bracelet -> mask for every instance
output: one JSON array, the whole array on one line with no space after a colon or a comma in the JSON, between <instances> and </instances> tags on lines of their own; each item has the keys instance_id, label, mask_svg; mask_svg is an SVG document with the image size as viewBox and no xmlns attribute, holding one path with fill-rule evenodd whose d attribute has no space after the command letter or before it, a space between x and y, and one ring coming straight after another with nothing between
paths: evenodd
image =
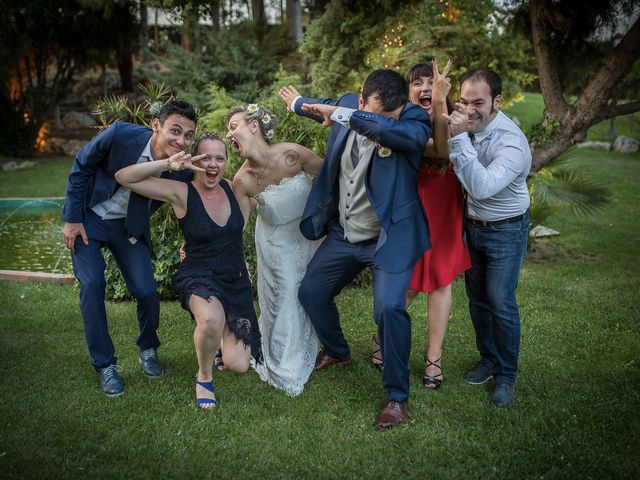
<instances>
[{"instance_id":1,"label":"bracelet","mask_svg":"<svg viewBox=\"0 0 640 480\"><path fill-rule=\"evenodd\" d=\"M171 166L171 160L169 157L167 160L167 169L168 171L172 171Z\"/></svg>"}]
</instances>

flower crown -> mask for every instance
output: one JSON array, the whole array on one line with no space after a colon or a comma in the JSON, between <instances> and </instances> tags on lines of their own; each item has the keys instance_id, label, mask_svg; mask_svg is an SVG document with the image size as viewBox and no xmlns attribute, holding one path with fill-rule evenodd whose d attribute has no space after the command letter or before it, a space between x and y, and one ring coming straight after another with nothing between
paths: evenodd
<instances>
[{"instance_id":1,"label":"flower crown","mask_svg":"<svg viewBox=\"0 0 640 480\"><path fill-rule=\"evenodd\" d=\"M274 126L274 119L271 114L270 114L263 109L256 103L252 103L247 105L243 107L246 112L250 113L253 118L258 117L257 119L262 123L263 127L261 127L265 135L268 139L272 139L275 135Z\"/></svg>"}]
</instances>

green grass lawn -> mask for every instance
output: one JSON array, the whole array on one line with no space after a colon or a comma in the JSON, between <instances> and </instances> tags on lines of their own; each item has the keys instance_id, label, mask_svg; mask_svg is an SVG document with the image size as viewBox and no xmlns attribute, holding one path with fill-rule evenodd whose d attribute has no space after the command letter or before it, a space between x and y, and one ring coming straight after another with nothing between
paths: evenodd
<instances>
[{"instance_id":1,"label":"green grass lawn","mask_svg":"<svg viewBox=\"0 0 640 480\"><path fill-rule=\"evenodd\" d=\"M384 398L379 373L369 365L370 339L373 329L370 289L350 289L338 299L345 331L351 345L355 363L314 374L300 397L290 398L261 382L253 371L238 376L227 372L215 374L220 404L216 412L200 412L194 405L193 379L196 370L191 322L176 302L162 303L161 356L168 369L164 379L152 381L143 376L137 361L135 307L133 303L108 303L108 317L127 389L124 396L109 400L100 391L87 354L75 287L0 282L0 369L0 419L0 470L2 478L405 478L536 479L636 478L640 443L640 339L640 308L636 299L640 276L640 157L580 149L581 165L612 187L614 201L595 215L579 219L559 212L545 222L562 235L536 244L526 259L518 292L522 318L522 344L516 402L510 409L496 409L490 405L490 385L468 386L462 376L477 358L462 282L455 282L453 312L444 355L444 387L430 392L420 385L425 337L425 304L423 296L412 307L414 347L411 356L411 393L408 423L390 431L376 431L372 424Z\"/></svg>"},{"instance_id":2,"label":"green grass lawn","mask_svg":"<svg viewBox=\"0 0 640 480\"><path fill-rule=\"evenodd\" d=\"M0 172L0 197L61 197L65 195L67 179L74 159L68 157L55 157L53 158L39 158L35 159L38 163L37 167L31 168ZM0 165L12 161L20 162L24 160L4 157L0 157Z\"/></svg>"},{"instance_id":3,"label":"green grass lawn","mask_svg":"<svg viewBox=\"0 0 640 480\"><path fill-rule=\"evenodd\" d=\"M542 117L544 109L544 104L542 95L538 93L525 93L523 101L515 103L504 111L511 116L517 116L521 123L521 128L526 131L532 124L539 122ZM640 139L640 113L636 113L618 117L615 120L614 125L616 136L622 135ZM587 140L609 141L613 139L608 134L611 125L610 120L606 120L590 128L587 136Z\"/></svg>"}]
</instances>

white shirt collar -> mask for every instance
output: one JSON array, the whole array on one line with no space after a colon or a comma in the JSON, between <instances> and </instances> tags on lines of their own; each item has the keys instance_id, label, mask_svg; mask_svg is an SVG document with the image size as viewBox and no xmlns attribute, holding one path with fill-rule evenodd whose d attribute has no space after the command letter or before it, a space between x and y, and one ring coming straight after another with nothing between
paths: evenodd
<instances>
[{"instance_id":1,"label":"white shirt collar","mask_svg":"<svg viewBox=\"0 0 640 480\"><path fill-rule=\"evenodd\" d=\"M150 161L154 161L155 160L152 155L151 150L151 145L150 147L151 142L151 138L150 138L143 150L141 154L141 157L147 157Z\"/></svg>"}]
</instances>

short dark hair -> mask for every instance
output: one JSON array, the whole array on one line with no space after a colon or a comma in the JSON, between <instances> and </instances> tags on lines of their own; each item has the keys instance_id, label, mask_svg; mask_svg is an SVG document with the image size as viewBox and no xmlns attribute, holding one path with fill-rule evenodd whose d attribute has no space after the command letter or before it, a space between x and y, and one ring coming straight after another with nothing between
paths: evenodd
<instances>
[{"instance_id":1,"label":"short dark hair","mask_svg":"<svg viewBox=\"0 0 640 480\"><path fill-rule=\"evenodd\" d=\"M433 69L431 64L425 63L420 63L415 65L410 69L405 78L407 85L413 82L421 77L433 77Z\"/></svg>"},{"instance_id":2,"label":"short dark hair","mask_svg":"<svg viewBox=\"0 0 640 480\"><path fill-rule=\"evenodd\" d=\"M405 80L400 73L389 69L379 69L370 73L367 77L362 88L362 99L365 104L371 96L375 96L381 104L384 111L392 111L407 103L408 99L408 89Z\"/></svg>"},{"instance_id":3,"label":"short dark hair","mask_svg":"<svg viewBox=\"0 0 640 480\"><path fill-rule=\"evenodd\" d=\"M207 140L214 141L218 141L222 142L225 148L225 155L228 156L227 144L223 138L215 131L208 131L200 134L194 139L191 145L191 152L193 156L197 155L199 146L202 142Z\"/></svg>"},{"instance_id":4,"label":"short dark hair","mask_svg":"<svg viewBox=\"0 0 640 480\"><path fill-rule=\"evenodd\" d=\"M179 115L193 121L196 125L198 121L198 115L192 105L184 101L176 100L171 100L165 103L157 117L162 124L170 116L174 114Z\"/></svg>"},{"instance_id":5,"label":"short dark hair","mask_svg":"<svg viewBox=\"0 0 640 480\"><path fill-rule=\"evenodd\" d=\"M475 68L468 71L462 78L460 82L461 87L465 81L480 82L478 81L484 81L489 86L492 99L494 99L502 93L502 81L499 75L495 72L493 70L481 68Z\"/></svg>"}]
</instances>

